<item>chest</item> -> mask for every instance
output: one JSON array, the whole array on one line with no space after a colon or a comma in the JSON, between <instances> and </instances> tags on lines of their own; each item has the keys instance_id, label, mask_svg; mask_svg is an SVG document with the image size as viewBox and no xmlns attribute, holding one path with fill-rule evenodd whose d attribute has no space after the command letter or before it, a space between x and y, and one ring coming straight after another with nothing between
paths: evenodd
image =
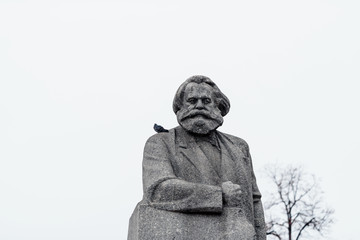
<instances>
[{"instance_id":1,"label":"chest","mask_svg":"<svg viewBox=\"0 0 360 240\"><path fill-rule=\"evenodd\" d=\"M184 180L192 182L213 185L219 185L223 182L228 181L241 185L245 189L250 188L251 182L251 176L250 159L246 157L241 149L231 145L221 142L219 144L219 150L215 149L207 149L195 144L185 147L177 147L172 160L173 169L176 176Z\"/></svg>"}]
</instances>

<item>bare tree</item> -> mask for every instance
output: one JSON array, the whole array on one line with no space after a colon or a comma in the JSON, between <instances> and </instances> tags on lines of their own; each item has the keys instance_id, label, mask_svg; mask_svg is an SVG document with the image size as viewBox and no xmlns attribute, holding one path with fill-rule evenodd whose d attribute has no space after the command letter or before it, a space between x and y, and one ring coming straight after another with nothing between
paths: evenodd
<instances>
[{"instance_id":1,"label":"bare tree","mask_svg":"<svg viewBox=\"0 0 360 240\"><path fill-rule=\"evenodd\" d=\"M322 197L323 193L320 188L318 182L314 176L305 172L303 168L290 166L281 168L274 166L266 167L266 172L271 181L277 189L268 197L268 201L265 202L267 230L267 234L271 239L288 240L299 240L304 238L314 232L323 235L329 228L333 221L332 217L334 210L325 206Z\"/></svg>"}]
</instances>

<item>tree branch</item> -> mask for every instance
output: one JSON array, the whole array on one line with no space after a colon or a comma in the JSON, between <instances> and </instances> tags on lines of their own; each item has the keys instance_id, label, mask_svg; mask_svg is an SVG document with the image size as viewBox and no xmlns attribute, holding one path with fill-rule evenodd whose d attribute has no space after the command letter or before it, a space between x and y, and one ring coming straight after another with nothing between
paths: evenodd
<instances>
[{"instance_id":1,"label":"tree branch","mask_svg":"<svg viewBox=\"0 0 360 240\"><path fill-rule=\"evenodd\" d=\"M298 240L301 235L302 231L312 223L315 219L316 218L312 218L307 222L306 222L302 228L300 230L296 238L296 240Z\"/></svg>"},{"instance_id":2,"label":"tree branch","mask_svg":"<svg viewBox=\"0 0 360 240\"><path fill-rule=\"evenodd\" d=\"M271 235L275 236L280 240L281 240L281 237L276 231L272 230L274 231L267 232L266 235Z\"/></svg>"}]
</instances>

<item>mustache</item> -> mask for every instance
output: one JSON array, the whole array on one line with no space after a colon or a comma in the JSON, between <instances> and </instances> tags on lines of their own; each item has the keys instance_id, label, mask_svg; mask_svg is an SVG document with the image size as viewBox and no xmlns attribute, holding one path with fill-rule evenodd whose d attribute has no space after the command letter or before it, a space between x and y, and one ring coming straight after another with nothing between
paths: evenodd
<instances>
[{"instance_id":1,"label":"mustache","mask_svg":"<svg viewBox=\"0 0 360 240\"><path fill-rule=\"evenodd\" d=\"M183 115L185 116L182 117L182 121L183 120L194 117L200 115L208 119L214 119L214 118L213 114L209 113L208 111L202 110L193 110L189 112Z\"/></svg>"}]
</instances>

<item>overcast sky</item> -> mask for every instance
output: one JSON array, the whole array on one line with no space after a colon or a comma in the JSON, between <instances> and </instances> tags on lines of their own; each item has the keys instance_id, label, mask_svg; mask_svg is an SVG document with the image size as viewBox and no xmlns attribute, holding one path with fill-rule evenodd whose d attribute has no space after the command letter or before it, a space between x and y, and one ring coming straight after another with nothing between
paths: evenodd
<instances>
[{"instance_id":1,"label":"overcast sky","mask_svg":"<svg viewBox=\"0 0 360 240\"><path fill-rule=\"evenodd\" d=\"M172 99L179 85L187 78L195 74L205 75L213 79L231 101L230 112L219 130L243 138L249 143L260 189L265 191L266 181L260 174L266 164L276 162L300 164L319 178L325 195L324 201L335 209L336 222L326 240L357 240L360 210L358 203L360 195L357 185L360 181L359 127L360 77L360 1L309 0L301 1L155 1L14 1L0 0L0 240L80 240L113 240L126 239L129 218L136 204L142 197L141 165L143 148L147 138L154 134L152 127L155 122L169 129L178 125L172 109Z\"/></svg>"}]
</instances>

